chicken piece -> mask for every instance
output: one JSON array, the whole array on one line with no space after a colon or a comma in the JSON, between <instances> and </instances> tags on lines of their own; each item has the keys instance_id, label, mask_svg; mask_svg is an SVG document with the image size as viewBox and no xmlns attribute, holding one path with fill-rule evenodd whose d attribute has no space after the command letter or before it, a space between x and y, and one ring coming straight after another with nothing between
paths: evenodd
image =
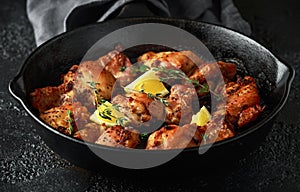
<instances>
[{"instance_id":1,"label":"chicken piece","mask_svg":"<svg viewBox=\"0 0 300 192\"><path fill-rule=\"evenodd\" d=\"M202 126L198 126L198 132L196 132L201 134L199 135L198 136L198 143L202 142L202 140L204 140L203 144L211 143L223 140L234 136L235 134L234 130L234 126L229 122L226 119L226 117L220 114L217 114L213 116L211 121L209 121L206 125Z\"/></svg>"},{"instance_id":2,"label":"chicken piece","mask_svg":"<svg viewBox=\"0 0 300 192\"><path fill-rule=\"evenodd\" d=\"M260 106L260 98L257 86L254 77L246 76L242 79L238 79L236 83L232 82L227 84L226 89L227 98L226 111L226 115L229 120L232 124L237 125L240 127L244 126L252 121L254 121L263 110L265 108Z\"/></svg>"},{"instance_id":3,"label":"chicken piece","mask_svg":"<svg viewBox=\"0 0 300 192\"><path fill-rule=\"evenodd\" d=\"M150 150L159 149L173 149L191 147L197 146L199 144L193 140L194 135L195 137L195 132L197 132L197 128L196 124L187 124L183 126L182 127L177 125L167 125L156 131L152 133L149 137L147 141L146 149ZM198 132L196 135L199 135Z\"/></svg>"},{"instance_id":4,"label":"chicken piece","mask_svg":"<svg viewBox=\"0 0 300 192\"><path fill-rule=\"evenodd\" d=\"M75 131L74 137L87 142L95 143L100 136L100 135L104 133L104 131L108 128L105 125L105 124L100 125L95 123L89 123L85 125L84 128L76 132Z\"/></svg>"},{"instance_id":5,"label":"chicken piece","mask_svg":"<svg viewBox=\"0 0 300 192\"><path fill-rule=\"evenodd\" d=\"M126 96L122 95L118 95L114 97L111 101L112 104L114 104L118 105L118 108L120 112L121 112L130 119L132 125L138 124L141 122L146 122L150 120L151 116L147 108L148 105L149 107L150 102L150 98L148 98L146 94L141 93L137 93L135 94L127 94ZM140 97L136 96L140 95Z\"/></svg>"},{"instance_id":6,"label":"chicken piece","mask_svg":"<svg viewBox=\"0 0 300 192\"><path fill-rule=\"evenodd\" d=\"M166 108L166 122L169 124L179 124L183 125L191 122L192 116L192 115L194 111L193 107L197 107L199 105L195 105L197 101L197 96L196 92L194 88L186 85L177 84L173 86L172 86L169 97L168 96L167 102L168 100L168 105Z\"/></svg>"},{"instance_id":7,"label":"chicken piece","mask_svg":"<svg viewBox=\"0 0 300 192\"><path fill-rule=\"evenodd\" d=\"M30 96L33 107L37 109L40 112L50 109L54 107L58 107L58 106L72 103L74 94L74 92L72 91L74 83L75 75L76 71L78 67L77 65L73 65L67 73L62 75L62 77L63 83L58 86L49 86L41 88L35 89L34 92L30 93Z\"/></svg>"},{"instance_id":8,"label":"chicken piece","mask_svg":"<svg viewBox=\"0 0 300 192\"><path fill-rule=\"evenodd\" d=\"M68 135L71 135L78 130L79 125L83 127L90 115L85 107L81 106L81 104L79 103L74 103L74 105L72 104L63 105L61 106L52 108L41 113L40 114L40 118L46 123L61 132Z\"/></svg>"},{"instance_id":9,"label":"chicken piece","mask_svg":"<svg viewBox=\"0 0 300 192\"><path fill-rule=\"evenodd\" d=\"M194 63L198 66L199 66L205 63L205 61L203 60L198 56L194 53L191 51L187 50L185 51L181 51L179 52L186 56Z\"/></svg>"},{"instance_id":10,"label":"chicken piece","mask_svg":"<svg viewBox=\"0 0 300 192\"><path fill-rule=\"evenodd\" d=\"M196 65L189 57L184 54L180 52L163 52L157 53L151 52L147 52L138 58L138 61L151 68L152 67L164 67L168 69L177 69L182 71L189 76L194 70L197 66Z\"/></svg>"},{"instance_id":11,"label":"chicken piece","mask_svg":"<svg viewBox=\"0 0 300 192\"><path fill-rule=\"evenodd\" d=\"M129 59L122 51L121 48L116 47L116 49L101 57L96 61L100 66L111 73L118 81L121 85L125 85L132 81L135 75L131 73L130 72L130 68L132 64Z\"/></svg>"},{"instance_id":12,"label":"chicken piece","mask_svg":"<svg viewBox=\"0 0 300 192\"><path fill-rule=\"evenodd\" d=\"M225 82L229 82L233 80L235 76L237 71L236 69L236 65L232 63L227 63L222 61L218 61L215 63L207 63L203 64L196 69L191 76L188 77L191 79L196 80L200 83L204 83L205 81L209 79L210 81L215 80L219 80L218 74L219 75L220 74L219 71L220 70Z\"/></svg>"},{"instance_id":13,"label":"chicken piece","mask_svg":"<svg viewBox=\"0 0 300 192\"><path fill-rule=\"evenodd\" d=\"M51 108L59 106L63 104L68 104L72 102L73 96L72 87L71 83L65 83L58 86L50 86L42 88L35 89L34 92L30 93L30 95L32 106L40 112L43 112Z\"/></svg>"},{"instance_id":14,"label":"chicken piece","mask_svg":"<svg viewBox=\"0 0 300 192\"><path fill-rule=\"evenodd\" d=\"M97 104L100 99L110 100L115 80L114 76L109 72L101 67L96 62L92 61L86 61L81 63L77 71L76 76L74 87L75 99L80 102L85 106L91 111L95 111L94 110Z\"/></svg>"},{"instance_id":15,"label":"chicken piece","mask_svg":"<svg viewBox=\"0 0 300 192\"><path fill-rule=\"evenodd\" d=\"M249 107L245 109L240 113L239 118L237 123L238 125L238 127L242 127L248 124L253 121L255 121L262 111L263 111L264 107L261 107L261 106L257 104L251 107Z\"/></svg>"},{"instance_id":16,"label":"chicken piece","mask_svg":"<svg viewBox=\"0 0 300 192\"><path fill-rule=\"evenodd\" d=\"M139 134L137 131L131 129L125 128L121 126L117 125L118 126L113 126L106 129L103 134L99 137L95 143L98 144L114 147L119 147L134 148L140 143L140 139Z\"/></svg>"},{"instance_id":17,"label":"chicken piece","mask_svg":"<svg viewBox=\"0 0 300 192\"><path fill-rule=\"evenodd\" d=\"M40 114L40 118L49 125L54 128L58 130L58 131L68 135L72 135L77 129L74 123L74 117L72 113L71 113L73 110L73 106L72 104L68 104L68 105L61 106L52 108Z\"/></svg>"},{"instance_id":18,"label":"chicken piece","mask_svg":"<svg viewBox=\"0 0 300 192\"><path fill-rule=\"evenodd\" d=\"M121 95L117 95L117 96L113 98L111 102L117 106L118 110L124 114L130 121L126 125L134 128L141 132L150 132L154 131L163 124L165 117L165 105L159 101L153 99L148 97L147 94L138 92L132 93L134 92L126 94L126 96Z\"/></svg>"},{"instance_id":19,"label":"chicken piece","mask_svg":"<svg viewBox=\"0 0 300 192\"><path fill-rule=\"evenodd\" d=\"M73 111L72 111L75 123L76 126L78 130L80 130L84 128L89 122L89 117L90 119L91 114L85 106L84 106L79 102L74 102L73 105Z\"/></svg>"}]
</instances>

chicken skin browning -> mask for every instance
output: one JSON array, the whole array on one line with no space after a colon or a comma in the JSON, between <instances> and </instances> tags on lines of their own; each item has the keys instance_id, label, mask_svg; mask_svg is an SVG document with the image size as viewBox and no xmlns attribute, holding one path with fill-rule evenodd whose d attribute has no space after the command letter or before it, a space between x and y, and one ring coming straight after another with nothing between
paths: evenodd
<instances>
[{"instance_id":1,"label":"chicken skin browning","mask_svg":"<svg viewBox=\"0 0 300 192\"><path fill-rule=\"evenodd\" d=\"M220 78L218 77L220 73L217 73L220 71L222 75L224 80L226 83L232 81L236 75L236 65L232 63L228 63L220 61L215 62L217 63L206 63L199 66L189 77L191 79L196 80L200 83L203 83L208 80L207 79L213 80L217 80Z\"/></svg>"},{"instance_id":2,"label":"chicken skin browning","mask_svg":"<svg viewBox=\"0 0 300 192\"><path fill-rule=\"evenodd\" d=\"M87 142L95 143L100 136L108 128L104 125L106 124L101 125L94 123L89 123L85 125L84 128L74 133L74 137Z\"/></svg>"},{"instance_id":3,"label":"chicken skin browning","mask_svg":"<svg viewBox=\"0 0 300 192\"><path fill-rule=\"evenodd\" d=\"M184 125L190 122L192 117L194 103L198 101L194 99L198 97L196 97L196 92L194 88L190 86L178 84L172 86L170 95L169 96L167 100L168 101L168 105L166 108L166 123L171 124L176 124L178 125L180 123Z\"/></svg>"},{"instance_id":4,"label":"chicken skin browning","mask_svg":"<svg viewBox=\"0 0 300 192\"><path fill-rule=\"evenodd\" d=\"M110 99L113 88L115 81L114 76L109 72L100 67L96 62L92 61L87 61L82 63L81 63L77 71L74 87L75 96L77 101L81 102L85 106L87 106L90 111L94 110L96 106L98 101L102 98L106 99Z\"/></svg>"},{"instance_id":5,"label":"chicken skin browning","mask_svg":"<svg viewBox=\"0 0 300 192\"><path fill-rule=\"evenodd\" d=\"M196 124L189 124L182 126L183 127L177 125L171 124L172 125L167 125L156 131L152 133L149 137L147 141L146 149L150 150L159 149L169 149L180 148L193 147L198 145L197 140L196 142L192 139L197 131L197 127Z\"/></svg>"},{"instance_id":6,"label":"chicken skin browning","mask_svg":"<svg viewBox=\"0 0 300 192\"><path fill-rule=\"evenodd\" d=\"M95 143L98 144L114 147L119 147L134 148L138 145L140 141L139 134L137 131L120 126L116 125L118 126L113 126L106 129L103 134L99 137Z\"/></svg>"},{"instance_id":7,"label":"chicken skin browning","mask_svg":"<svg viewBox=\"0 0 300 192\"><path fill-rule=\"evenodd\" d=\"M61 79L62 79L63 83L61 85L57 86L50 86L42 88L35 89L34 92L30 93L31 102L34 108L36 108L39 112L43 112L46 110L63 105L67 104L71 104L73 99L74 93L72 89L74 84L75 76L76 70L77 72L78 65L73 65L70 69L66 74L62 75Z\"/></svg>"},{"instance_id":8,"label":"chicken skin browning","mask_svg":"<svg viewBox=\"0 0 300 192\"><path fill-rule=\"evenodd\" d=\"M90 114L84 106L83 106L79 103L75 103L73 104L68 104L57 107L52 108L43 112L40 114L40 118L45 122L54 128L68 135L71 135L86 124L87 124Z\"/></svg>"},{"instance_id":9,"label":"chicken skin browning","mask_svg":"<svg viewBox=\"0 0 300 192\"><path fill-rule=\"evenodd\" d=\"M168 69L177 69L182 71L186 74L189 75L197 66L187 55L186 53L178 52L163 52L157 53L151 52L147 52L138 58L138 61L151 68L152 67L164 67Z\"/></svg>"},{"instance_id":10,"label":"chicken skin browning","mask_svg":"<svg viewBox=\"0 0 300 192\"><path fill-rule=\"evenodd\" d=\"M231 82L226 85L227 104L226 105L226 115L229 120L232 124L239 126L237 127L242 127L248 124L256 119L263 110L265 108L260 106L260 98L257 86L254 78L246 75L243 79L241 78L238 79L237 82Z\"/></svg>"},{"instance_id":11,"label":"chicken skin browning","mask_svg":"<svg viewBox=\"0 0 300 192\"><path fill-rule=\"evenodd\" d=\"M151 116L149 112L147 107L148 107L150 103L149 99L146 95L141 93L142 94L138 94L142 97L136 97L136 95L132 94L122 95L118 95L113 98L111 102L114 104L118 105L119 111L126 115L130 120L132 125L138 124L141 122L146 122L150 120Z\"/></svg>"}]
</instances>

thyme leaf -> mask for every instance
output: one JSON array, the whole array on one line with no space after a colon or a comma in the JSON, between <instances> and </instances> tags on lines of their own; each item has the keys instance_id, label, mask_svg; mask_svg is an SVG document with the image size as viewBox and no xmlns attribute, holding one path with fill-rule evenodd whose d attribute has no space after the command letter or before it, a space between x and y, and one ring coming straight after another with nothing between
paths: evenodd
<instances>
[{"instance_id":1,"label":"thyme leaf","mask_svg":"<svg viewBox=\"0 0 300 192\"><path fill-rule=\"evenodd\" d=\"M143 64L137 64L139 65L134 65L131 67L131 71L129 71L133 74L139 73L137 72L143 73L149 70L151 68Z\"/></svg>"},{"instance_id":2,"label":"thyme leaf","mask_svg":"<svg viewBox=\"0 0 300 192\"><path fill-rule=\"evenodd\" d=\"M141 133L140 136L141 140L146 140L148 137L148 133Z\"/></svg>"},{"instance_id":3,"label":"thyme leaf","mask_svg":"<svg viewBox=\"0 0 300 192\"><path fill-rule=\"evenodd\" d=\"M67 117L66 123L67 121L69 125L67 129L68 133L71 135L74 129L73 125L74 121L72 117L72 113L71 110L68 110L67 113L68 119Z\"/></svg>"},{"instance_id":4,"label":"thyme leaf","mask_svg":"<svg viewBox=\"0 0 300 192\"><path fill-rule=\"evenodd\" d=\"M161 97L161 94L160 93L154 94L156 95L149 93L145 93L145 92L143 89L139 91L142 93L144 93L148 96L146 97L153 99L162 103L166 106L170 105L169 104L166 98Z\"/></svg>"},{"instance_id":5,"label":"thyme leaf","mask_svg":"<svg viewBox=\"0 0 300 192\"><path fill-rule=\"evenodd\" d=\"M97 87L95 86L101 84L99 82L95 82L91 81L90 83L88 80L87 84L96 92L97 92Z\"/></svg>"},{"instance_id":6,"label":"thyme leaf","mask_svg":"<svg viewBox=\"0 0 300 192\"><path fill-rule=\"evenodd\" d=\"M124 127L128 121L128 119L124 117L121 117L116 119L116 124Z\"/></svg>"},{"instance_id":7,"label":"thyme leaf","mask_svg":"<svg viewBox=\"0 0 300 192\"><path fill-rule=\"evenodd\" d=\"M104 119L112 120L111 116L112 118L111 114L111 110L107 109L103 110L105 111L99 111L99 116L100 116Z\"/></svg>"},{"instance_id":8,"label":"thyme leaf","mask_svg":"<svg viewBox=\"0 0 300 192\"><path fill-rule=\"evenodd\" d=\"M204 133L202 137L202 138L206 144L208 137L209 139L209 135L205 133Z\"/></svg>"},{"instance_id":9,"label":"thyme leaf","mask_svg":"<svg viewBox=\"0 0 300 192\"><path fill-rule=\"evenodd\" d=\"M126 70L126 66L122 66L120 69L121 72L124 72Z\"/></svg>"}]
</instances>

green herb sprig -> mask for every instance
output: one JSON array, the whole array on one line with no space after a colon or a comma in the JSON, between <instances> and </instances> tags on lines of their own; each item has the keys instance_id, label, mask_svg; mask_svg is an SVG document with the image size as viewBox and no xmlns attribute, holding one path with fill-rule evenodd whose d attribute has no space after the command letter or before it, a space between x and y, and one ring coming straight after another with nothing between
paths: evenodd
<instances>
[{"instance_id":1,"label":"green herb sprig","mask_svg":"<svg viewBox=\"0 0 300 192\"><path fill-rule=\"evenodd\" d=\"M170 105L169 104L169 103L166 98L161 97L161 94L160 93L154 94L156 95L149 93L145 93L144 90L139 91L142 93L144 93L148 96L147 97L155 100L160 102L166 106Z\"/></svg>"},{"instance_id":2,"label":"green herb sprig","mask_svg":"<svg viewBox=\"0 0 300 192\"><path fill-rule=\"evenodd\" d=\"M139 73L143 73L151 69L150 68L150 67L147 66L143 64L136 64L138 65L133 65L130 69L130 73L135 74L139 72Z\"/></svg>"},{"instance_id":3,"label":"green herb sprig","mask_svg":"<svg viewBox=\"0 0 300 192\"><path fill-rule=\"evenodd\" d=\"M67 121L69 125L67 129L67 130L70 135L73 133L74 129L73 125L74 121L72 117L72 113L71 110L68 110L67 113L68 119L67 117L66 123Z\"/></svg>"}]
</instances>

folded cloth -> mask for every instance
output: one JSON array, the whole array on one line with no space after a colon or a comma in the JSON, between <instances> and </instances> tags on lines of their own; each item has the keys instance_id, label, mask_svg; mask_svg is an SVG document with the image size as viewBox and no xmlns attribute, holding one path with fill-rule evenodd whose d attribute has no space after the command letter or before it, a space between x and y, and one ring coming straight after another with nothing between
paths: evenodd
<instances>
[{"instance_id":1,"label":"folded cloth","mask_svg":"<svg viewBox=\"0 0 300 192\"><path fill-rule=\"evenodd\" d=\"M237 9L231 0L27 0L27 11L28 17L33 26L36 43L38 46L49 39L67 30L67 23L70 18L76 11L77 18L81 18L78 22L86 23L97 22L101 22L111 18L126 4L134 2L143 2L152 9L156 16L188 19L207 22L225 26L249 35L251 31L249 24L242 18ZM78 10L89 10L87 11L80 11Z\"/></svg>"}]
</instances>

